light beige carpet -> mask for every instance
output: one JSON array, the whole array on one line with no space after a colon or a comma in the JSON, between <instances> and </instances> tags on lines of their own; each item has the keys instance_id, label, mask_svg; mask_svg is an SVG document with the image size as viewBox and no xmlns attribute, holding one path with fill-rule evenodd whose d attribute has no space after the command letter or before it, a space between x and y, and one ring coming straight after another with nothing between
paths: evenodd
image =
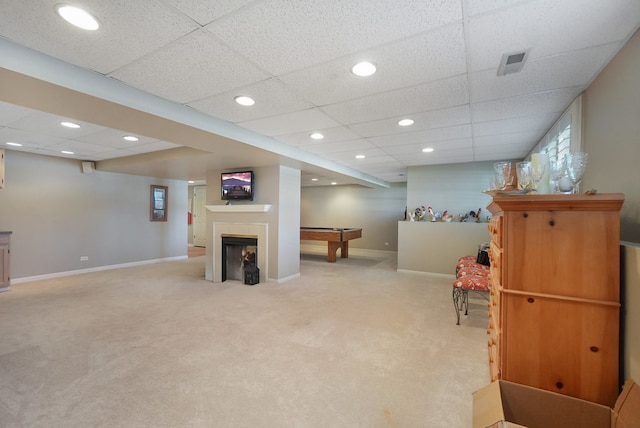
<instances>
[{"instance_id":1,"label":"light beige carpet","mask_svg":"<svg viewBox=\"0 0 640 428\"><path fill-rule=\"evenodd\" d=\"M0 426L7 427L470 427L472 392L489 382L486 348L486 301L473 297L469 313L457 327L451 297L451 279L396 271L395 254L351 250L350 258L327 264L323 253L302 255L301 278L280 284L265 283L250 287L232 280L218 285L204 280L204 256L178 261L98 272L16 285L0 296Z\"/></svg>"}]
</instances>

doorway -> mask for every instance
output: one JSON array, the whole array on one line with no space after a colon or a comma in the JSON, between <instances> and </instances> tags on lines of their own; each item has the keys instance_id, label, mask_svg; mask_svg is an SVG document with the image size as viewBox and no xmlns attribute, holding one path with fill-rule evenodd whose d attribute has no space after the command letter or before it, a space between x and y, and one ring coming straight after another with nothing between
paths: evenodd
<instances>
[{"instance_id":1,"label":"doorway","mask_svg":"<svg viewBox=\"0 0 640 428\"><path fill-rule=\"evenodd\" d=\"M206 247L206 186L195 186L193 189L192 211L193 237L193 245L199 247Z\"/></svg>"}]
</instances>

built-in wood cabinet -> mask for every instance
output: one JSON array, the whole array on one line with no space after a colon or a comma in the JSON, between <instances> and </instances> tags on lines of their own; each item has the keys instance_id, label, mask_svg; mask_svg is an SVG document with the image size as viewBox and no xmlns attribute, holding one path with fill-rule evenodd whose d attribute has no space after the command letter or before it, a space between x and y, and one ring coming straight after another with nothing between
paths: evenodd
<instances>
[{"instance_id":1,"label":"built-in wood cabinet","mask_svg":"<svg viewBox=\"0 0 640 428\"><path fill-rule=\"evenodd\" d=\"M8 291L10 284L10 238L11 232L6 232L0 231L0 291Z\"/></svg>"},{"instance_id":2,"label":"built-in wood cabinet","mask_svg":"<svg viewBox=\"0 0 640 428\"><path fill-rule=\"evenodd\" d=\"M493 216L489 226L491 236L490 255L491 266L490 275L491 294L489 306L489 358L491 378L512 381L603 404L613 407L619 391L620 237L619 213L625 197L621 194L570 195L548 195L496 195L488 207Z\"/></svg>"}]
</instances>

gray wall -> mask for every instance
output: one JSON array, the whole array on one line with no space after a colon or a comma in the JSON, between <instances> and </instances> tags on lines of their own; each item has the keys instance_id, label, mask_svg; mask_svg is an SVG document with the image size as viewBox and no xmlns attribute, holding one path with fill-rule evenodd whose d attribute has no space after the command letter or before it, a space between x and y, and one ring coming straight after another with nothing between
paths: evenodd
<instances>
[{"instance_id":1,"label":"gray wall","mask_svg":"<svg viewBox=\"0 0 640 428\"><path fill-rule=\"evenodd\" d=\"M91 174L82 174L79 161L6 150L6 187L0 190L0 229L14 231L11 240L11 271L13 280L90 268L186 256L187 244L187 183L182 181L166 180L97 171ZM150 184L168 185L168 222L149 222ZM88 256L88 261L80 261L80 256Z\"/></svg>"},{"instance_id":2,"label":"gray wall","mask_svg":"<svg viewBox=\"0 0 640 428\"><path fill-rule=\"evenodd\" d=\"M640 243L640 79L640 30L628 42L588 88L583 97L583 137L584 149L589 155L587 167L584 178L583 189L596 188L600 192L621 192L625 194L625 201L621 213L621 232L622 240Z\"/></svg>"},{"instance_id":3,"label":"gray wall","mask_svg":"<svg viewBox=\"0 0 640 428\"><path fill-rule=\"evenodd\" d=\"M431 207L437 212L442 212L446 210L451 214L455 215L468 213L472 210L476 211L480 208L487 214L486 207L491 201L490 197L482 193L489 188L490 181L494 174L493 169L493 162L474 162L470 163L408 167L407 203L410 210L422 206Z\"/></svg>"},{"instance_id":4,"label":"gray wall","mask_svg":"<svg viewBox=\"0 0 640 428\"><path fill-rule=\"evenodd\" d=\"M368 188L356 186L303 187L301 195L300 222L301 226L310 227L356 227L364 229L362 238L353 240L349 243L350 248L360 248L378 250L397 251L397 221L403 219L406 202L406 188L405 183L397 183L388 188ZM322 245L326 247L326 242L314 241L303 241L307 245Z\"/></svg>"},{"instance_id":5,"label":"gray wall","mask_svg":"<svg viewBox=\"0 0 640 428\"><path fill-rule=\"evenodd\" d=\"M278 270L279 278L289 278L300 274L300 234L299 230L300 226L301 178L301 174L300 170L281 166L279 169L280 173L278 186L279 202L278 210L279 214L278 221Z\"/></svg>"}]
</instances>

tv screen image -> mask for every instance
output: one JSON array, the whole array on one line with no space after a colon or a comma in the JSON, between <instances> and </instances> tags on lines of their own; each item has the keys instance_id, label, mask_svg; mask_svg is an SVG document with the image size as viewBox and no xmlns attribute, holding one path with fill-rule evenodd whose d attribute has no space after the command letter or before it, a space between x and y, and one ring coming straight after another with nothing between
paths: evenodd
<instances>
[{"instance_id":1,"label":"tv screen image","mask_svg":"<svg viewBox=\"0 0 640 428\"><path fill-rule=\"evenodd\" d=\"M222 192L221 196L222 200L253 200L253 171L241 171L237 172L221 173L221 188Z\"/></svg>"}]
</instances>

